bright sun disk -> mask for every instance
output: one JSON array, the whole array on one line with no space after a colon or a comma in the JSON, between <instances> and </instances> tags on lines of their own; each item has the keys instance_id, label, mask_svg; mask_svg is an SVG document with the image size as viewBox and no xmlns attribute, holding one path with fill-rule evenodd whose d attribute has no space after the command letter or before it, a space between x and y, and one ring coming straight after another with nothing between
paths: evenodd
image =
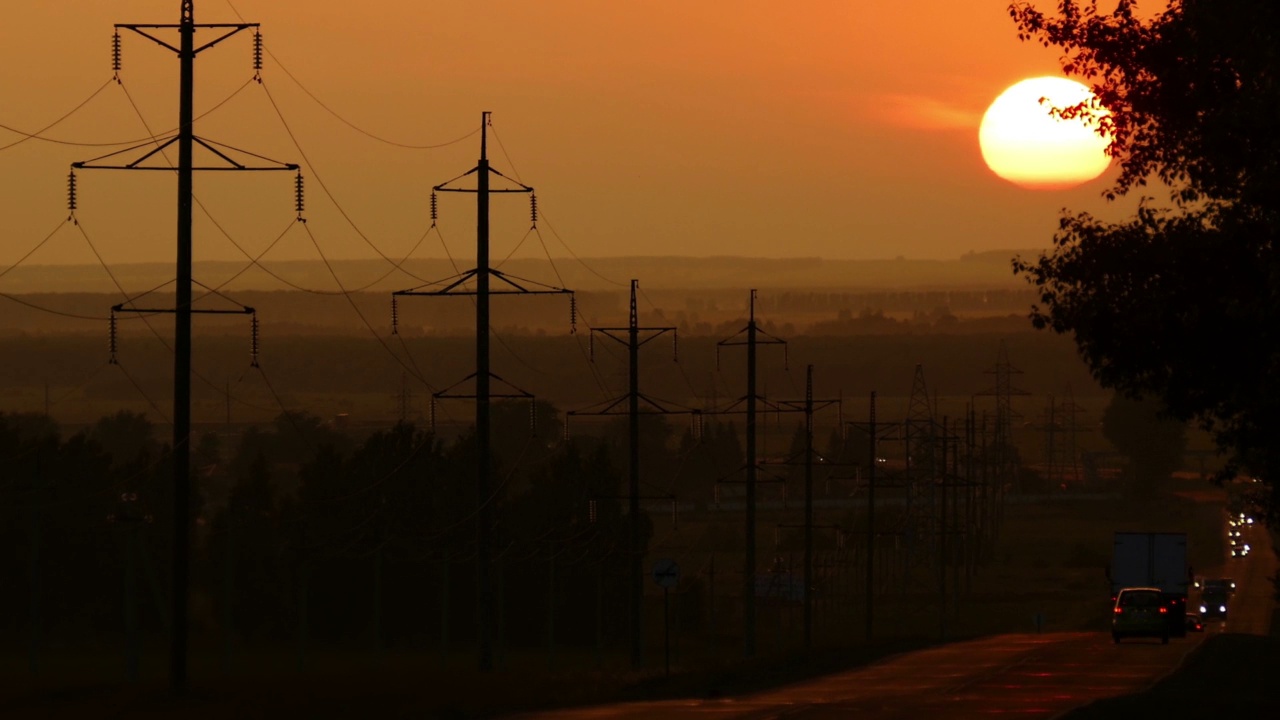
<instances>
[{"instance_id":1,"label":"bright sun disk","mask_svg":"<svg viewBox=\"0 0 1280 720\"><path fill-rule=\"evenodd\" d=\"M1065 120L1051 116L1050 109L1070 107L1092 97L1092 90L1079 83L1065 78L1048 76L1023 80L1004 91L985 112L979 131L979 141L984 161L996 175L1025 188L1036 189L1060 189L1075 186L1099 177L1109 167L1110 159L1104 152L1110 141L1098 134L1096 123L1091 124L1084 118Z\"/></svg>"}]
</instances>

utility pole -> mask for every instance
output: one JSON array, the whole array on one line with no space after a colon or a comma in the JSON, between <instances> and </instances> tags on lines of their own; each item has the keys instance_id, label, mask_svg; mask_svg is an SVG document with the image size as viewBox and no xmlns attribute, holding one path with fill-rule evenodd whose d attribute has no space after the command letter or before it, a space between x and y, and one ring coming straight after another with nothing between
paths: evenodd
<instances>
[{"instance_id":1,"label":"utility pole","mask_svg":"<svg viewBox=\"0 0 1280 720\"><path fill-rule=\"evenodd\" d=\"M813 445L814 435L814 414L816 410L840 404L840 399L813 400L813 364L808 364L806 370L806 393L803 401L777 401L780 407L803 412L805 417L804 480L804 520L802 526L804 533L804 546L803 627L804 649L808 652L812 647L813 601L812 593L813 579L813 531L815 527L813 515L813 464L815 453ZM828 525L820 527L841 530L840 526Z\"/></svg>"},{"instance_id":2,"label":"utility pole","mask_svg":"<svg viewBox=\"0 0 1280 720\"><path fill-rule=\"evenodd\" d=\"M491 416L491 400L496 397L533 398L529 394L518 390L514 394L492 393L491 380L504 381L492 373L490 351L490 303L492 295L560 294L571 296L571 311L576 312L572 291L509 276L490 266L490 195L498 193L521 193L530 195L532 228L536 228L537 216L536 196L533 188L511 179L491 167L487 155L487 138L491 112L483 111L480 132L480 156L476 167L459 177L434 187L431 200L431 216L433 228L438 217L437 192L471 193L476 195L476 267L449 279L444 288L428 290L426 285L393 293L393 317L397 317L394 304L399 296L474 296L476 313L476 371L450 388L433 393L433 400L441 398L473 398L475 402L475 420L477 451L476 483L477 503L476 521L477 533L477 602L479 638L478 670L489 673L493 668L494 596L491 572L493 513L496 498L492 497ZM473 175L477 178L475 189L449 186L455 181ZM468 380L474 380L474 394L456 393L452 390ZM491 181L493 174L506 179L516 187L494 188ZM504 283L504 289L492 290L491 279Z\"/></svg>"},{"instance_id":3,"label":"utility pole","mask_svg":"<svg viewBox=\"0 0 1280 720\"><path fill-rule=\"evenodd\" d=\"M757 290L753 288L750 292L749 317L746 327L731 338L719 342L716 348L745 345L747 349L746 391L746 445L744 577L743 581L744 603L744 656L751 657L755 655L756 647L755 577L756 565L756 488L758 468L756 449L757 380L757 345L787 345L784 341L760 330L756 322L755 309ZM743 334L746 340L738 340Z\"/></svg>"},{"instance_id":4,"label":"utility pole","mask_svg":"<svg viewBox=\"0 0 1280 720\"><path fill-rule=\"evenodd\" d=\"M255 31L254 71L261 70L261 38L257 23L197 24L194 17L194 0L181 0L180 22L176 24L117 24L113 45L113 67L118 74L120 67L120 29L131 31L175 53L179 60L179 119L177 132L169 138L160 138L88 161L73 163L72 168L169 171L177 172L177 253L174 309L145 309L117 305L113 311L174 313L175 317L173 429L174 531L172 569L172 617L170 651L170 684L173 692L184 692L187 680L189 567L191 533L190 404L192 315L199 312L253 314L252 307L233 311L192 310L192 234L193 172L199 170L230 170L249 171L278 170L299 171L299 165L270 162L271 166L251 167L232 159L226 146L219 148L194 134L194 68L196 55L249 28ZM142 164L175 143L179 147L177 168ZM193 159L194 146L198 144L226 163L212 167L196 166ZM114 157L154 144L154 148L130 163L118 164ZM195 41L198 30L215 30L219 36L197 47ZM158 30L176 30L180 41L176 46L153 33ZM75 170L70 176L70 206L75 209ZM301 179L298 175L299 213L301 209Z\"/></svg>"},{"instance_id":5,"label":"utility pole","mask_svg":"<svg viewBox=\"0 0 1280 720\"><path fill-rule=\"evenodd\" d=\"M631 639L631 664L633 669L639 669L642 661L642 621L644 573L643 562L645 551L640 538L640 440L639 421L641 399L650 407L645 413L658 414L669 414L673 412L654 400L642 394L639 388L639 351L642 346L669 332L677 339L677 327L639 327L637 295L638 280L632 279L630 283L630 301L629 324L626 328L591 328L591 357L594 361L594 338L596 333L625 345L628 350L629 389L626 394L605 402L603 409L595 410L569 411L566 416L607 415L621 414L617 409L623 401L627 401L629 462L628 489L627 496L630 528L628 537L629 587L629 628ZM678 360L677 340L673 339L673 359ZM625 339L618 334L625 333Z\"/></svg>"},{"instance_id":6,"label":"utility pole","mask_svg":"<svg viewBox=\"0 0 1280 720\"><path fill-rule=\"evenodd\" d=\"M876 391L871 391L870 399L868 443L869 447L867 524L866 539L867 555L865 597L865 638L869 643L873 636L874 568L876 530L875 523L875 498L877 461L877 454Z\"/></svg>"}]
</instances>

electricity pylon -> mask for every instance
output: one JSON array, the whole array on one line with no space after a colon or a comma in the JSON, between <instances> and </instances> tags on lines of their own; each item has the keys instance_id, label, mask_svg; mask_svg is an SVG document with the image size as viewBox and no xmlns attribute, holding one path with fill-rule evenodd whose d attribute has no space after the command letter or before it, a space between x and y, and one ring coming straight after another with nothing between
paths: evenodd
<instances>
[{"instance_id":1,"label":"electricity pylon","mask_svg":"<svg viewBox=\"0 0 1280 720\"><path fill-rule=\"evenodd\" d=\"M779 406L804 413L805 420L804 479L804 521L802 526L804 533L803 637L805 651L812 649L813 531L815 527L813 520L813 464L815 459L813 421L815 412L820 409L832 406L839 406L841 401L837 399L815 400L813 396L813 364L806 367L806 393L803 401L783 400L777 402Z\"/></svg>"},{"instance_id":2,"label":"electricity pylon","mask_svg":"<svg viewBox=\"0 0 1280 720\"><path fill-rule=\"evenodd\" d=\"M1010 363L1006 343L1002 340L999 345L997 362L995 367L984 372L996 376L996 386L977 394L981 396L994 396L996 400L995 428L993 441L998 475L1005 481L1016 459L1013 451L1012 430L1013 419L1017 414L1012 407L1012 397L1030 395L1027 391L1014 387L1012 376L1024 374Z\"/></svg>"},{"instance_id":3,"label":"electricity pylon","mask_svg":"<svg viewBox=\"0 0 1280 720\"><path fill-rule=\"evenodd\" d=\"M629 388L627 393L603 403L599 410L567 411L566 416L624 415L619 407L623 402L627 402L629 461L628 501L630 524L628 547L628 557L630 566L629 627L631 638L631 667L638 669L641 664L642 638L642 611L644 574L643 563L644 551L640 539L640 467L639 420L641 400L647 405L646 414L671 414L688 410L671 410L639 391L639 351L642 346L669 332L678 337L676 327L639 327L637 297L638 280L632 279L630 285L630 308L628 327L591 328L593 360L595 332L628 347ZM673 340L673 356L678 362L677 346ZM614 333L625 333L625 338Z\"/></svg>"},{"instance_id":4,"label":"electricity pylon","mask_svg":"<svg viewBox=\"0 0 1280 720\"><path fill-rule=\"evenodd\" d=\"M750 289L748 324L732 337L718 343L717 348L732 346L747 346L746 395L738 402L746 402L745 522L744 575L743 583L744 597L744 656L753 657L756 649L755 575L756 567L756 490L758 466L756 451L756 426L757 402L760 398L757 392L757 349L759 345L781 345L786 346L786 342L759 329L755 315L756 289ZM737 339L745 335L745 339Z\"/></svg>"},{"instance_id":5,"label":"electricity pylon","mask_svg":"<svg viewBox=\"0 0 1280 720\"><path fill-rule=\"evenodd\" d=\"M177 246L175 306L172 310L140 310L118 306L114 309L141 312L171 312L175 315L173 429L174 520L172 610L170 653L170 684L175 693L185 690L187 676L189 567L191 526L190 419L191 348L192 314L201 312L192 309L192 222L194 170L241 171L299 171L299 165L273 162L270 166L251 166L233 159L227 152L244 152L194 135L194 63L198 54L245 30L254 29L254 70L261 70L261 38L257 23L197 24L194 17L194 0L181 0L180 22L173 24L116 24L113 42L113 68L120 72L120 29L131 31L175 53L180 60L178 130L171 137L150 139L145 143L87 161L72 164L75 169L176 171L178 179L177 198ZM145 162L176 143L178 147L178 167L149 165ZM197 144L222 161L215 165L195 165L192 154ZM213 30L221 34L197 47L194 40L198 30ZM157 30L176 30L180 39L176 46L152 33ZM155 145L136 160L121 164L115 157ZM69 177L71 210L75 209L75 170ZM298 178L298 209L301 214L301 174ZM252 314L251 307L232 312Z\"/></svg>"},{"instance_id":6,"label":"electricity pylon","mask_svg":"<svg viewBox=\"0 0 1280 720\"><path fill-rule=\"evenodd\" d=\"M474 398L477 451L477 557L477 601L479 640L479 669L487 673L493 669L494 598L491 575L492 533L492 511L497 499L491 497L491 398L496 397L532 397L522 391L510 396L491 393L491 379L505 382L490 371L490 301L492 295L524 295L547 294L569 295L573 309L573 291L517 278L490 267L490 222L489 213L490 195L497 193L523 193L531 195L531 221L536 228L537 206L533 188L508 178L490 166L487 156L487 129L490 124L490 112L484 111L480 131L480 157L475 168L454 179L435 186L432 193L431 212L433 223L437 218L436 192L472 193L476 195L477 215L477 251L475 267L448 280L443 289L425 290L426 285L393 293L393 317L395 317L395 298L401 296L474 296L476 311L476 371L452 387L471 379L475 380L474 394L454 393L450 390L434 393L433 398ZM507 179L517 186L513 188L491 188L491 174ZM456 180L473 175L477 178L475 188L449 187ZM491 290L491 278L504 283L505 289Z\"/></svg>"}]
</instances>

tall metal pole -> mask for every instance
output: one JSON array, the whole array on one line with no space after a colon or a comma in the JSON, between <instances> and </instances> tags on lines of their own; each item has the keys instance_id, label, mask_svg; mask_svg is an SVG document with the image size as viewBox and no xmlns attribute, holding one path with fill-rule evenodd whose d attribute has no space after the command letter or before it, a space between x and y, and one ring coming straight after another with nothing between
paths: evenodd
<instances>
[{"instance_id":1,"label":"tall metal pole","mask_svg":"<svg viewBox=\"0 0 1280 720\"><path fill-rule=\"evenodd\" d=\"M813 364L807 366L806 381L805 411L805 433L806 437L804 475L805 491L804 526L804 577L803 602L804 646L806 651L812 648L812 623L813 545L813 434Z\"/></svg>"},{"instance_id":2,"label":"tall metal pole","mask_svg":"<svg viewBox=\"0 0 1280 720\"><path fill-rule=\"evenodd\" d=\"M867 552L865 594L865 637L868 642L873 636L874 563L875 553L875 495L877 460L876 392L872 391L870 395L868 489L867 522L867 535L866 540Z\"/></svg>"},{"instance_id":3,"label":"tall metal pole","mask_svg":"<svg viewBox=\"0 0 1280 720\"><path fill-rule=\"evenodd\" d=\"M490 572L491 532L490 476L491 470L490 443L490 337L489 195L490 183L487 155L487 129L490 112L482 112L481 153L477 168L476 357L477 502L477 583L479 622L479 671L487 672L493 669L493 602Z\"/></svg>"},{"instance_id":4,"label":"tall metal pole","mask_svg":"<svg viewBox=\"0 0 1280 720\"><path fill-rule=\"evenodd\" d=\"M645 544L641 533L640 488L641 451L640 446L640 402L643 398L654 414L666 414L671 412L649 398L641 396L639 385L639 351L644 344L668 332L677 333L676 327L640 327L638 313L638 280L632 278L630 287L629 324L625 327L609 328L591 327L593 340L597 333L616 342L626 345L628 356L629 389L627 393L606 402L606 408L598 411L569 411L568 416L585 415L622 415L621 411L614 412L626 400L626 413L628 420L628 489L624 499L628 501L628 524L625 552L628 572L628 630L631 640L630 660L633 669L639 669L642 663L643 631L644 569Z\"/></svg>"},{"instance_id":5,"label":"tall metal pole","mask_svg":"<svg viewBox=\"0 0 1280 720\"><path fill-rule=\"evenodd\" d=\"M640 534L640 507L639 386L639 331L636 293L638 281L632 278L631 284L629 326L628 331L629 386L628 410L629 420L629 550L631 565L630 594L631 664L633 668L640 668L643 639L643 551Z\"/></svg>"},{"instance_id":6,"label":"tall metal pole","mask_svg":"<svg viewBox=\"0 0 1280 720\"><path fill-rule=\"evenodd\" d=\"M941 484L941 505L938 520L938 542L939 596L940 610L939 614L940 630L940 639L945 640L947 629L946 617L947 601L947 544L946 540L947 530L946 524L947 516L946 450L947 420L944 416L942 426L942 470L939 480Z\"/></svg>"},{"instance_id":7,"label":"tall metal pole","mask_svg":"<svg viewBox=\"0 0 1280 720\"><path fill-rule=\"evenodd\" d=\"M190 516L190 420L192 257L193 136L193 114L195 37L194 0L183 0L180 24L180 89L178 135L177 259L176 278L173 437L174 521L170 681L172 690L179 693L185 690L187 679L187 621L189 578Z\"/></svg>"},{"instance_id":8,"label":"tall metal pole","mask_svg":"<svg viewBox=\"0 0 1280 720\"><path fill-rule=\"evenodd\" d=\"M744 607L744 656L753 657L756 649L756 616L755 593L756 549L756 491L757 469L756 440L756 417L757 331L754 313L756 290L750 289L750 313L747 328L746 464L745 495Z\"/></svg>"}]
</instances>

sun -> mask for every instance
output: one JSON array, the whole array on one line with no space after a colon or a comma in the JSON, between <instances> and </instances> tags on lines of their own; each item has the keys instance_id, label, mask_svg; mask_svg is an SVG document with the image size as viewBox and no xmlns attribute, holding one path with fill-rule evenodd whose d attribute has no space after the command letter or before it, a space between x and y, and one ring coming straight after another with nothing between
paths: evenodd
<instances>
[{"instance_id":1,"label":"sun","mask_svg":"<svg viewBox=\"0 0 1280 720\"><path fill-rule=\"evenodd\" d=\"M979 142L984 161L996 175L1024 188L1045 190L1069 188L1097 178L1108 168L1111 159L1104 152L1110 141L1098 134L1096 124L1091 125L1081 118L1066 120L1050 116L1050 109L1073 106L1092 97L1091 89L1067 78L1047 76L1024 80L1008 88L987 109L979 130Z\"/></svg>"}]
</instances>

